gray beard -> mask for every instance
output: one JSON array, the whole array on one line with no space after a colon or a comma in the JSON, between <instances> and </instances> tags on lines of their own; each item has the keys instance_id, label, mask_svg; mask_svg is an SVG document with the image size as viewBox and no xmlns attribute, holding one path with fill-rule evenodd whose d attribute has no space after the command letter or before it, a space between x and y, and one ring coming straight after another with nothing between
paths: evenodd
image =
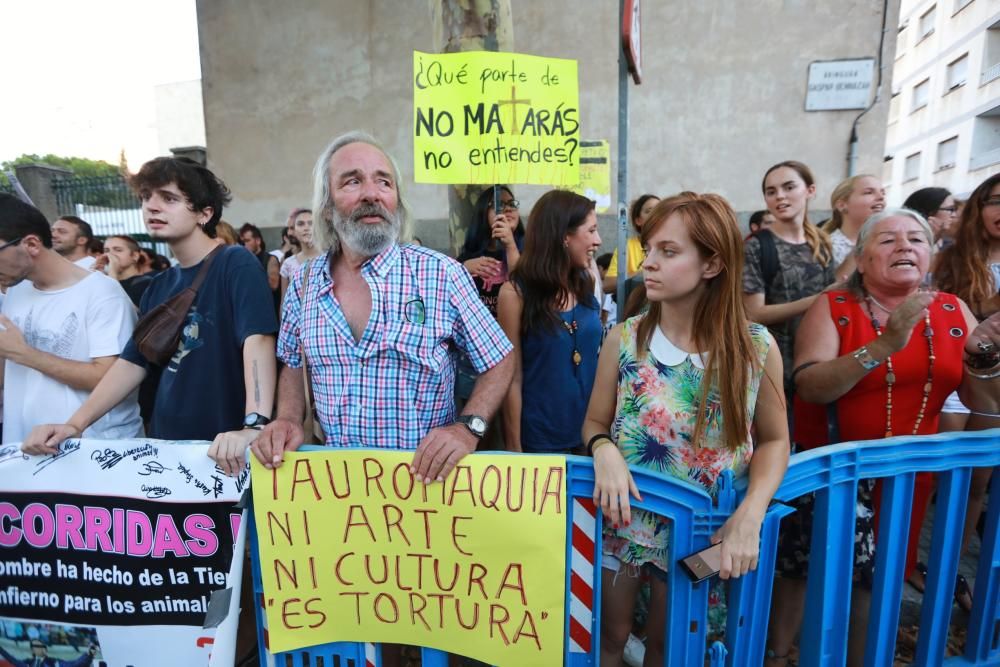
<instances>
[{"instance_id":1,"label":"gray beard","mask_svg":"<svg viewBox=\"0 0 1000 667\"><path fill-rule=\"evenodd\" d=\"M340 242L355 253L367 257L372 257L379 254L399 239L402 222L398 212L391 213L379 204L362 204L348 215L344 217L335 207L332 212L332 224ZM360 218L378 214L383 218L383 222L375 223L361 223Z\"/></svg>"}]
</instances>

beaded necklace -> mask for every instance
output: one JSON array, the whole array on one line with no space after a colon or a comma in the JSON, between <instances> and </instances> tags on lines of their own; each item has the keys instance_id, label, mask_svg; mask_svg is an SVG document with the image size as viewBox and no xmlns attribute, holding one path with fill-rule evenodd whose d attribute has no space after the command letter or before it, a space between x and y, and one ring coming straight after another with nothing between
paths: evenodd
<instances>
[{"instance_id":1,"label":"beaded necklace","mask_svg":"<svg viewBox=\"0 0 1000 667\"><path fill-rule=\"evenodd\" d=\"M572 322L567 322L560 318L560 322L562 325L571 336L573 341L573 351L571 357L574 366L579 366L582 361L582 356L578 349L577 338L578 323L576 317L576 310L578 304L574 304L572 312Z\"/></svg>"},{"instance_id":2,"label":"beaded necklace","mask_svg":"<svg viewBox=\"0 0 1000 667\"><path fill-rule=\"evenodd\" d=\"M923 388L923 394L921 403L913 429L911 434L916 435L925 414L925 410L932 390L934 361L933 331L931 327L929 309L924 316L924 330L923 335L927 341L928 351L928 371L927 380ZM885 437L892 437L892 393L896 378L894 372L891 354L885 361L887 371L886 375L887 395L886 418ZM873 303L887 313L891 312L880 304L873 296L866 294L866 305L873 329L879 338L883 333L878 319L874 315L871 305Z\"/></svg>"}]
</instances>

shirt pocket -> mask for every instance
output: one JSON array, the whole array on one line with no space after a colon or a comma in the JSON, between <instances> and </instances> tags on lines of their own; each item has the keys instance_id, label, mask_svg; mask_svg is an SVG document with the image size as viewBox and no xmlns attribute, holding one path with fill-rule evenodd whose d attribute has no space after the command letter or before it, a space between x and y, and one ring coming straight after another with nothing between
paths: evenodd
<instances>
[{"instance_id":1,"label":"shirt pocket","mask_svg":"<svg viewBox=\"0 0 1000 667\"><path fill-rule=\"evenodd\" d=\"M400 364L403 371L407 373L417 371L433 371L439 369L441 364L440 356L446 356L446 350L437 344L437 337L431 326L424 324L415 324L403 321L394 321L386 324L379 347L381 352Z\"/></svg>"}]
</instances>

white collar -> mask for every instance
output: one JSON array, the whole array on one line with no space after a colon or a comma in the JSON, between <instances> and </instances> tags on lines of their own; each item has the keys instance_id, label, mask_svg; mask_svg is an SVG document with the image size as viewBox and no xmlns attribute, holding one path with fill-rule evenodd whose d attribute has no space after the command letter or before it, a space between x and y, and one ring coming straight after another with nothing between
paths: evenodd
<instances>
[{"instance_id":1,"label":"white collar","mask_svg":"<svg viewBox=\"0 0 1000 667\"><path fill-rule=\"evenodd\" d=\"M669 366L676 366L689 358L695 367L704 370L707 353L688 353L674 345L663 333L659 325L657 325L652 335L649 347L650 353L662 364Z\"/></svg>"}]
</instances>

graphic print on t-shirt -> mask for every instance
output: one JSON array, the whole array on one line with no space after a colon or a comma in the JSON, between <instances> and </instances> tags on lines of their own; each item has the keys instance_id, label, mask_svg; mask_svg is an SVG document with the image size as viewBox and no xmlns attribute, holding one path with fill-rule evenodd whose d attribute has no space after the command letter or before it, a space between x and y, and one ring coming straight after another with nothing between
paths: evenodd
<instances>
[{"instance_id":1,"label":"graphic print on t-shirt","mask_svg":"<svg viewBox=\"0 0 1000 667\"><path fill-rule=\"evenodd\" d=\"M64 358L71 358L71 354L73 343L79 331L79 320L75 312L71 312L62 322L58 331L53 330L36 328L33 323L34 309L31 308L22 325L15 320L15 324L21 328L26 343L33 348Z\"/></svg>"},{"instance_id":2,"label":"graphic print on t-shirt","mask_svg":"<svg viewBox=\"0 0 1000 667\"><path fill-rule=\"evenodd\" d=\"M197 312L196 307L193 307L186 318L186 322L183 328L180 342L178 348L167 367L168 372L176 373L182 360L193 350L199 348L205 343L201 335L201 328L205 324L205 320L203 316Z\"/></svg>"},{"instance_id":3,"label":"graphic print on t-shirt","mask_svg":"<svg viewBox=\"0 0 1000 667\"><path fill-rule=\"evenodd\" d=\"M500 286L509 279L506 263L501 267L501 271L491 277L482 278L484 291L491 292L496 288Z\"/></svg>"}]
</instances>

